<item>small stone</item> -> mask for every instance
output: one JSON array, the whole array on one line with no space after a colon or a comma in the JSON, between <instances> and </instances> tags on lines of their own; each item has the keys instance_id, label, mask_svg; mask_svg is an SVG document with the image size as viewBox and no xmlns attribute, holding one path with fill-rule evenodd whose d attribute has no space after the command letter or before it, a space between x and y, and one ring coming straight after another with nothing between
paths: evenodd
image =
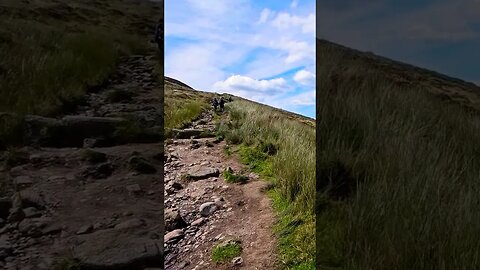
<instances>
[{"instance_id":1,"label":"small stone","mask_svg":"<svg viewBox=\"0 0 480 270\"><path fill-rule=\"evenodd\" d=\"M13 183L19 187L26 187L32 185L34 183L33 179L29 176L18 176L20 177L16 177L13 182L15 182Z\"/></svg>"},{"instance_id":2,"label":"small stone","mask_svg":"<svg viewBox=\"0 0 480 270\"><path fill-rule=\"evenodd\" d=\"M39 212L36 208L32 207L28 207L28 208L23 209L23 211L25 215L26 218L30 218L37 217L41 216L41 212Z\"/></svg>"},{"instance_id":3,"label":"small stone","mask_svg":"<svg viewBox=\"0 0 480 270\"><path fill-rule=\"evenodd\" d=\"M93 226L91 225L85 225L83 226L78 230L76 234L78 235L85 234L89 233L93 231Z\"/></svg>"},{"instance_id":4,"label":"small stone","mask_svg":"<svg viewBox=\"0 0 480 270\"><path fill-rule=\"evenodd\" d=\"M166 231L169 231L186 227L187 225L183 218L178 210L170 209L166 209L164 215L165 223L165 227Z\"/></svg>"},{"instance_id":5,"label":"small stone","mask_svg":"<svg viewBox=\"0 0 480 270\"><path fill-rule=\"evenodd\" d=\"M197 227L202 225L206 220L206 219L202 217L198 219L191 223L191 226L197 226Z\"/></svg>"},{"instance_id":6,"label":"small stone","mask_svg":"<svg viewBox=\"0 0 480 270\"><path fill-rule=\"evenodd\" d=\"M156 168L145 159L146 158L140 157L135 155L130 158L128 162L129 162L130 168L135 171L142 174L152 174L157 172Z\"/></svg>"},{"instance_id":7,"label":"small stone","mask_svg":"<svg viewBox=\"0 0 480 270\"><path fill-rule=\"evenodd\" d=\"M100 145L100 142L101 140L93 138L87 138L83 140L83 147L86 148L91 148L96 147Z\"/></svg>"},{"instance_id":8,"label":"small stone","mask_svg":"<svg viewBox=\"0 0 480 270\"><path fill-rule=\"evenodd\" d=\"M43 230L42 228L42 233L43 235L47 235L56 234L62 232L62 227L58 224L52 224L48 226L46 226Z\"/></svg>"},{"instance_id":9,"label":"small stone","mask_svg":"<svg viewBox=\"0 0 480 270\"><path fill-rule=\"evenodd\" d=\"M214 241L218 241L222 236L221 232L219 235L218 233L218 235L214 237Z\"/></svg>"},{"instance_id":10,"label":"small stone","mask_svg":"<svg viewBox=\"0 0 480 270\"><path fill-rule=\"evenodd\" d=\"M231 262L232 262L233 265L238 266L242 264L243 262L243 261L242 257L237 257L233 258Z\"/></svg>"},{"instance_id":11,"label":"small stone","mask_svg":"<svg viewBox=\"0 0 480 270\"><path fill-rule=\"evenodd\" d=\"M126 217L126 216L130 216L134 214L130 211L126 211L121 214Z\"/></svg>"},{"instance_id":12,"label":"small stone","mask_svg":"<svg viewBox=\"0 0 480 270\"><path fill-rule=\"evenodd\" d=\"M177 241L183 238L184 236L184 231L180 229L177 229L168 233L164 236L164 241L165 243Z\"/></svg>"},{"instance_id":13,"label":"small stone","mask_svg":"<svg viewBox=\"0 0 480 270\"><path fill-rule=\"evenodd\" d=\"M199 210L201 215L205 217L209 216L217 210L217 206L215 202L208 202L201 205Z\"/></svg>"}]
</instances>

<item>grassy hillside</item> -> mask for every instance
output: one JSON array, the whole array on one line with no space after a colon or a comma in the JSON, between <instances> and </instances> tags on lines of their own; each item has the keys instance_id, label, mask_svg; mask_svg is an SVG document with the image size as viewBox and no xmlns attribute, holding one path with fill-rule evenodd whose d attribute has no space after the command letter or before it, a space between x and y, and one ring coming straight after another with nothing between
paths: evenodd
<instances>
[{"instance_id":1,"label":"grassy hillside","mask_svg":"<svg viewBox=\"0 0 480 270\"><path fill-rule=\"evenodd\" d=\"M369 54L363 53L320 40L317 43L317 81L319 134L317 169L317 269L478 269L480 265L480 200L478 194L480 187L479 175L480 167L480 116L479 112L480 88L473 84Z\"/></svg>"},{"instance_id":2,"label":"grassy hillside","mask_svg":"<svg viewBox=\"0 0 480 270\"><path fill-rule=\"evenodd\" d=\"M271 182L272 189L268 192L273 200L275 209L278 214L278 223L275 228L279 241L278 251L280 260L285 269L314 269L314 235L315 221L314 217L315 187L315 121L308 118L237 97L233 97L233 102L226 104L228 115L228 120L218 118L217 136L225 139L231 146L227 151L234 154L253 171L257 172L267 181ZM165 82L165 120L167 128L179 128L198 116L201 111L207 108L214 94L194 90L171 79L167 78Z\"/></svg>"},{"instance_id":3,"label":"grassy hillside","mask_svg":"<svg viewBox=\"0 0 480 270\"><path fill-rule=\"evenodd\" d=\"M12 111L28 113L53 113L69 101L82 95L86 88L100 84L112 71L119 56L147 48L149 35L160 15L160 5L144 1L77 0L65 2L44 0L40 1L1 1L0 6L0 22L2 26L0 33L0 93L2 97L0 104L0 111Z\"/></svg>"},{"instance_id":4,"label":"grassy hillside","mask_svg":"<svg viewBox=\"0 0 480 270\"><path fill-rule=\"evenodd\" d=\"M0 112L13 112L21 114L30 114L53 115L71 110L74 105L81 100L86 91L102 84L107 77L112 73L119 58L123 55L141 52L149 48L149 43L155 23L161 16L161 2L119 0L115 1L99 0L77 0L62 2L52 0L18 1L0 1L0 4L0 86ZM0 124L0 140L6 138L3 134L17 123L13 120L2 117Z\"/></svg>"}]
</instances>

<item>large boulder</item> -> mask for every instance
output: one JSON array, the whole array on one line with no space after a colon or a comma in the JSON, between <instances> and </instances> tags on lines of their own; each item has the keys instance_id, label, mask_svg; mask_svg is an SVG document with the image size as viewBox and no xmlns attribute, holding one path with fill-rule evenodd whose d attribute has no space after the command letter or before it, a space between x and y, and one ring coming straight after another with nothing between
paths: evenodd
<instances>
[{"instance_id":1,"label":"large boulder","mask_svg":"<svg viewBox=\"0 0 480 270\"><path fill-rule=\"evenodd\" d=\"M146 267L159 267L163 266L163 255L162 253L163 247L160 241L152 240L148 238L138 237L133 237L127 234L119 234L119 230L114 230L106 231L105 230L85 235L81 244L75 246L73 250L74 258L79 261L80 267L87 269L142 269Z\"/></svg>"},{"instance_id":2,"label":"large boulder","mask_svg":"<svg viewBox=\"0 0 480 270\"><path fill-rule=\"evenodd\" d=\"M199 165L193 167L186 173L184 177L188 180L197 180L206 179L212 177L218 177L219 175L219 171L218 169L201 166L197 166Z\"/></svg>"},{"instance_id":3,"label":"large boulder","mask_svg":"<svg viewBox=\"0 0 480 270\"><path fill-rule=\"evenodd\" d=\"M26 115L24 121L24 133L25 141L28 143L51 146L52 145L58 144L64 141L66 129L65 128L60 120L54 118L50 118L34 115Z\"/></svg>"}]
</instances>

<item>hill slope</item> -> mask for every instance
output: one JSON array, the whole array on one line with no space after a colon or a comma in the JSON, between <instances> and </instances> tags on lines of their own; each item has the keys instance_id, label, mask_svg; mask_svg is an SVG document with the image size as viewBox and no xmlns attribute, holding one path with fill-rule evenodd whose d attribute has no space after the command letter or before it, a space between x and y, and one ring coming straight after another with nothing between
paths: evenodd
<instances>
[{"instance_id":1,"label":"hill slope","mask_svg":"<svg viewBox=\"0 0 480 270\"><path fill-rule=\"evenodd\" d=\"M246 257L245 269L254 269L258 267L271 270L271 258L260 263L260 258L264 258L265 254L275 252L277 263L290 269L314 269L314 254L311 248L314 244L314 239L315 163L315 139L314 120L241 98L225 94L225 98L232 98L232 102L227 102L225 113L212 112L209 104L213 97L220 95L212 93L197 91L171 78L165 78L165 119L167 136L174 137L180 134L204 127L209 129L196 133L202 136L215 136L218 144L213 144L209 150L203 146L194 147L189 154L184 154L184 147L178 148L185 141L178 138L167 142L166 149L182 161L197 155L196 151L207 151L198 162L207 166L210 160L209 153L216 150L219 145L224 149L215 155L216 159L220 158L220 165L233 162L234 175L241 174L233 177L226 171L219 177L219 181L236 181L234 179L245 179L248 184L232 189L248 189L249 185L263 186L259 183L271 183L264 187L273 203L273 208L277 214L275 226L272 219L267 227L254 225L263 220L262 215L247 211L238 213L236 221L224 222L225 229L230 228L232 224L237 224L241 229L250 224L251 234L257 235L257 228L270 228L259 235L276 232L276 247L265 247L270 241L255 244L244 239L246 247L255 247L252 254L252 248L247 248L243 251ZM247 209L262 209L262 205L257 206L249 197L256 193L254 188L243 192L244 196L237 197ZM166 260L173 263L178 257L185 258L173 246L166 256ZM181 210L183 205L188 205L188 201L179 202L172 199ZM227 203L231 203L232 195L225 195ZM195 190L196 184L188 184L188 189ZM252 264L251 258L257 258L257 262ZM177 170L167 165L171 172ZM270 206L261 213L268 213ZM207 253L213 247L206 247ZM235 205L233 212L238 211ZM209 221L215 224L216 219ZM258 181L258 177L265 181ZM195 255L191 255L194 262ZM186 219L191 219L187 214ZM235 227L230 230L235 232ZM228 220L228 216L223 219Z\"/></svg>"},{"instance_id":2,"label":"hill slope","mask_svg":"<svg viewBox=\"0 0 480 270\"><path fill-rule=\"evenodd\" d=\"M154 23L163 16L162 2L83 0L64 1L35 0L31 1L0 1L0 12L0 120L0 269L143 269L153 267L163 269L163 225L158 221L163 219L163 82L162 52L148 44Z\"/></svg>"},{"instance_id":3,"label":"hill slope","mask_svg":"<svg viewBox=\"0 0 480 270\"><path fill-rule=\"evenodd\" d=\"M480 220L476 214L480 209L480 199L477 195L480 185L478 180L480 144L480 116L479 112L480 88L470 83L423 69L345 47L323 40L317 40L317 95L321 98L318 105L319 137L319 157L317 161L317 269L475 269L479 267L479 246Z\"/></svg>"}]
</instances>

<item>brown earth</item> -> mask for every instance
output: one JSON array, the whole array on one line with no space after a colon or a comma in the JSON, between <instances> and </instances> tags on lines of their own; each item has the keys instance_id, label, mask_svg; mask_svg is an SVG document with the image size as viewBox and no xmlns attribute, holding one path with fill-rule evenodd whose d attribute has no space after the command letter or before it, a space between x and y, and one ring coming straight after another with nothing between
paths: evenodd
<instances>
[{"instance_id":1,"label":"brown earth","mask_svg":"<svg viewBox=\"0 0 480 270\"><path fill-rule=\"evenodd\" d=\"M227 156L224 149L227 145L224 141L220 142L214 138L204 138L202 139L175 139L167 141L166 148L167 160L165 164L165 206L166 212L175 212L178 219L185 221L176 224L169 221L166 213L167 236L169 231L180 230L185 233L177 238L171 239L165 236L165 269L275 269L276 263L275 251L276 243L272 228L275 219L272 211L270 199L260 190L266 187L266 183L260 180L257 174L247 173L244 167L235 157ZM241 240L243 264L235 265L230 261L217 265L211 258L212 248L218 244L230 240ZM249 181L244 184L226 183L222 172L229 167L237 174L249 174ZM202 118L192 124L193 129L213 130L212 112L204 114ZM201 205L210 202L215 205L216 211L203 218L200 213ZM188 175L196 176L194 180L188 180ZM217 175L207 174L217 170ZM199 226L195 224L202 221Z\"/></svg>"}]
</instances>

